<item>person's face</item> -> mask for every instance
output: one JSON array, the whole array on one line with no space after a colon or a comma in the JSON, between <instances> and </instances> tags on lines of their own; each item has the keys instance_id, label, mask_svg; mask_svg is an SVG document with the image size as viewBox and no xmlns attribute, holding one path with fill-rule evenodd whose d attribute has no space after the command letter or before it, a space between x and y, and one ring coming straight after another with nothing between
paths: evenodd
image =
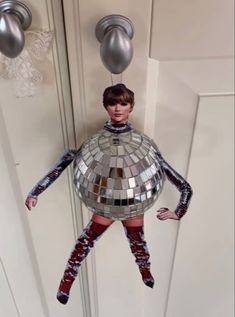
<instances>
[{"instance_id":1,"label":"person's face","mask_svg":"<svg viewBox=\"0 0 235 317\"><path fill-rule=\"evenodd\" d=\"M106 108L112 122L116 124L126 123L128 120L129 113L133 110L133 105L129 103L120 101L112 105L108 105Z\"/></svg>"}]
</instances>

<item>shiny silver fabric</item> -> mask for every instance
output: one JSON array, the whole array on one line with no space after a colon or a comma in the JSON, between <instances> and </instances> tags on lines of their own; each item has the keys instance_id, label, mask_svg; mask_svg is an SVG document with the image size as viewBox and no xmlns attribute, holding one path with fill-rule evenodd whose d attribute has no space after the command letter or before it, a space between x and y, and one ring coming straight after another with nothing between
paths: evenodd
<instances>
[{"instance_id":1,"label":"shiny silver fabric","mask_svg":"<svg viewBox=\"0 0 235 317\"><path fill-rule=\"evenodd\" d=\"M164 173L156 157L157 147L150 138L140 132L133 130L119 134L103 129L96 134L84 143L74 161L74 181L76 192L90 210L99 215L116 220L121 220L131 218L143 213L152 206L154 200L158 197L161 192L165 178Z\"/></svg>"}]
</instances>

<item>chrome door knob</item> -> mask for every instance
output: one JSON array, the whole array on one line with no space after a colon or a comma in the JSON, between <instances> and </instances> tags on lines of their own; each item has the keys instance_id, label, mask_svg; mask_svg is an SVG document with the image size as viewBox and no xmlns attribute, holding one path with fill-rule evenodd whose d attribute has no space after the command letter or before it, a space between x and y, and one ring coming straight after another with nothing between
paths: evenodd
<instances>
[{"instance_id":1,"label":"chrome door knob","mask_svg":"<svg viewBox=\"0 0 235 317\"><path fill-rule=\"evenodd\" d=\"M123 16L119 15L111 15L105 17L99 21L96 27L96 35L97 39L101 42L100 52L101 58L105 67L113 74L120 74L127 68L131 61L133 56L133 48L131 40L134 34L134 28L132 22L127 18Z\"/></svg>"},{"instance_id":2,"label":"chrome door knob","mask_svg":"<svg viewBox=\"0 0 235 317\"><path fill-rule=\"evenodd\" d=\"M10 58L15 58L20 54L24 47L25 41L24 30L28 28L31 23L32 18L30 10L28 9L26 5L18 1L9 0L11 1L1 1L0 4L0 52L6 56Z\"/></svg>"}]
</instances>

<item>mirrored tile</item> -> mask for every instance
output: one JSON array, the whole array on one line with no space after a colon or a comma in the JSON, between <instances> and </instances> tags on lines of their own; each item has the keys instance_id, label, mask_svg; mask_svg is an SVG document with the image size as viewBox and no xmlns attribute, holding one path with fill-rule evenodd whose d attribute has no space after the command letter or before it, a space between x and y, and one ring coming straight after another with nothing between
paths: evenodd
<instances>
[{"instance_id":1,"label":"mirrored tile","mask_svg":"<svg viewBox=\"0 0 235 317\"><path fill-rule=\"evenodd\" d=\"M94 142L92 145L90 142L89 148L90 153L91 151L98 147L98 142Z\"/></svg>"},{"instance_id":2,"label":"mirrored tile","mask_svg":"<svg viewBox=\"0 0 235 317\"><path fill-rule=\"evenodd\" d=\"M146 199L146 195L147 194L143 193L141 195L141 202L144 202Z\"/></svg>"},{"instance_id":3,"label":"mirrored tile","mask_svg":"<svg viewBox=\"0 0 235 317\"><path fill-rule=\"evenodd\" d=\"M120 206L121 204L121 200L119 199L114 199L114 205L116 206Z\"/></svg>"},{"instance_id":4,"label":"mirrored tile","mask_svg":"<svg viewBox=\"0 0 235 317\"><path fill-rule=\"evenodd\" d=\"M144 156L139 149L137 150L136 150L135 154L137 155L140 160L144 158Z\"/></svg>"},{"instance_id":5,"label":"mirrored tile","mask_svg":"<svg viewBox=\"0 0 235 317\"><path fill-rule=\"evenodd\" d=\"M101 196L106 196L106 189L102 187L101 186L100 193Z\"/></svg>"},{"instance_id":6,"label":"mirrored tile","mask_svg":"<svg viewBox=\"0 0 235 317\"><path fill-rule=\"evenodd\" d=\"M131 168L126 167L128 168L124 168L124 172L125 178L129 178L133 176L132 175L130 169Z\"/></svg>"},{"instance_id":7,"label":"mirrored tile","mask_svg":"<svg viewBox=\"0 0 235 317\"><path fill-rule=\"evenodd\" d=\"M155 196L157 192L157 191L156 187L154 187L151 192L152 192L152 195Z\"/></svg>"},{"instance_id":8,"label":"mirrored tile","mask_svg":"<svg viewBox=\"0 0 235 317\"><path fill-rule=\"evenodd\" d=\"M119 190L113 190L113 198L116 199L120 199L120 195Z\"/></svg>"},{"instance_id":9,"label":"mirrored tile","mask_svg":"<svg viewBox=\"0 0 235 317\"><path fill-rule=\"evenodd\" d=\"M114 179L108 178L108 187L109 189L113 189L114 187Z\"/></svg>"},{"instance_id":10,"label":"mirrored tile","mask_svg":"<svg viewBox=\"0 0 235 317\"><path fill-rule=\"evenodd\" d=\"M134 199L135 197L135 203L140 203L141 202L141 198L140 194L136 194L138 195L135 195Z\"/></svg>"},{"instance_id":11,"label":"mirrored tile","mask_svg":"<svg viewBox=\"0 0 235 317\"><path fill-rule=\"evenodd\" d=\"M91 153L93 157L100 151L98 147L94 148L90 153Z\"/></svg>"},{"instance_id":12,"label":"mirrored tile","mask_svg":"<svg viewBox=\"0 0 235 317\"><path fill-rule=\"evenodd\" d=\"M84 155L83 156L83 160L85 160L86 161L90 156L91 158L91 156L90 152L88 152Z\"/></svg>"},{"instance_id":13,"label":"mirrored tile","mask_svg":"<svg viewBox=\"0 0 235 317\"><path fill-rule=\"evenodd\" d=\"M94 185L93 188L93 192L98 195L100 194L100 187L98 185Z\"/></svg>"},{"instance_id":14,"label":"mirrored tile","mask_svg":"<svg viewBox=\"0 0 235 317\"><path fill-rule=\"evenodd\" d=\"M121 202L122 207L123 206L127 206L128 202L127 199L122 199Z\"/></svg>"},{"instance_id":15,"label":"mirrored tile","mask_svg":"<svg viewBox=\"0 0 235 317\"><path fill-rule=\"evenodd\" d=\"M131 136L123 136L121 133L120 138L123 143L129 143L131 138L129 137Z\"/></svg>"},{"instance_id":16,"label":"mirrored tile","mask_svg":"<svg viewBox=\"0 0 235 317\"><path fill-rule=\"evenodd\" d=\"M146 191L145 185L141 185L140 189L141 193L145 193Z\"/></svg>"},{"instance_id":17,"label":"mirrored tile","mask_svg":"<svg viewBox=\"0 0 235 317\"><path fill-rule=\"evenodd\" d=\"M134 154L131 154L130 156L132 160L136 163L139 162L139 158Z\"/></svg>"},{"instance_id":18,"label":"mirrored tile","mask_svg":"<svg viewBox=\"0 0 235 317\"><path fill-rule=\"evenodd\" d=\"M133 189L128 189L127 192L127 197L129 198L133 198L134 196L134 194Z\"/></svg>"},{"instance_id":19,"label":"mirrored tile","mask_svg":"<svg viewBox=\"0 0 235 317\"><path fill-rule=\"evenodd\" d=\"M148 162L147 161L146 163L146 157L141 161L143 165L145 168L146 170L149 166Z\"/></svg>"},{"instance_id":20,"label":"mirrored tile","mask_svg":"<svg viewBox=\"0 0 235 317\"><path fill-rule=\"evenodd\" d=\"M116 178L118 179L115 179L114 185L114 189L118 189L121 190L122 188L122 180L120 178Z\"/></svg>"},{"instance_id":21,"label":"mirrored tile","mask_svg":"<svg viewBox=\"0 0 235 317\"><path fill-rule=\"evenodd\" d=\"M117 146L110 146L110 150L111 154L112 155L116 156L117 154Z\"/></svg>"},{"instance_id":22,"label":"mirrored tile","mask_svg":"<svg viewBox=\"0 0 235 317\"><path fill-rule=\"evenodd\" d=\"M127 194L126 190L121 190L120 193L120 197L122 200L127 198Z\"/></svg>"},{"instance_id":23,"label":"mirrored tile","mask_svg":"<svg viewBox=\"0 0 235 317\"><path fill-rule=\"evenodd\" d=\"M117 177L119 178L123 178L124 176L124 172L122 168L117 168Z\"/></svg>"},{"instance_id":24,"label":"mirrored tile","mask_svg":"<svg viewBox=\"0 0 235 317\"><path fill-rule=\"evenodd\" d=\"M74 171L75 178L79 179L78 178L80 177L81 173L81 172L77 166L76 171Z\"/></svg>"},{"instance_id":25,"label":"mirrored tile","mask_svg":"<svg viewBox=\"0 0 235 317\"><path fill-rule=\"evenodd\" d=\"M134 190L134 193L135 195L140 194L141 190L140 192L140 187L136 187L132 190Z\"/></svg>"},{"instance_id":26,"label":"mirrored tile","mask_svg":"<svg viewBox=\"0 0 235 317\"><path fill-rule=\"evenodd\" d=\"M110 208L108 206L104 206L104 211L105 213L109 213L110 212Z\"/></svg>"},{"instance_id":27,"label":"mirrored tile","mask_svg":"<svg viewBox=\"0 0 235 317\"><path fill-rule=\"evenodd\" d=\"M101 203L106 204L107 199L106 198L101 196Z\"/></svg>"},{"instance_id":28,"label":"mirrored tile","mask_svg":"<svg viewBox=\"0 0 235 317\"><path fill-rule=\"evenodd\" d=\"M110 171L109 167L107 166L102 166L101 176L104 177L109 177Z\"/></svg>"},{"instance_id":29,"label":"mirrored tile","mask_svg":"<svg viewBox=\"0 0 235 317\"><path fill-rule=\"evenodd\" d=\"M151 164L150 160L149 159L148 155L145 156L145 160L147 163L149 167Z\"/></svg>"},{"instance_id":30,"label":"mirrored tile","mask_svg":"<svg viewBox=\"0 0 235 317\"><path fill-rule=\"evenodd\" d=\"M102 177L101 180L101 186L106 188L107 187L108 179L107 177Z\"/></svg>"},{"instance_id":31,"label":"mirrored tile","mask_svg":"<svg viewBox=\"0 0 235 317\"><path fill-rule=\"evenodd\" d=\"M115 145L119 145L120 144L120 140L118 136L116 136L112 138L112 144Z\"/></svg>"},{"instance_id":32,"label":"mirrored tile","mask_svg":"<svg viewBox=\"0 0 235 317\"><path fill-rule=\"evenodd\" d=\"M99 141L99 145L107 142L107 139L106 138L101 136L101 138L100 136L98 143Z\"/></svg>"},{"instance_id":33,"label":"mirrored tile","mask_svg":"<svg viewBox=\"0 0 235 317\"><path fill-rule=\"evenodd\" d=\"M135 150L128 144L126 144L125 147L125 149L129 154L133 152Z\"/></svg>"},{"instance_id":34,"label":"mirrored tile","mask_svg":"<svg viewBox=\"0 0 235 317\"><path fill-rule=\"evenodd\" d=\"M94 184L89 182L88 185L88 190L89 192L93 192L93 190Z\"/></svg>"},{"instance_id":35,"label":"mirrored tile","mask_svg":"<svg viewBox=\"0 0 235 317\"><path fill-rule=\"evenodd\" d=\"M109 156L106 154L104 154L102 158L99 160L102 165L105 165L110 166L110 156Z\"/></svg>"},{"instance_id":36,"label":"mirrored tile","mask_svg":"<svg viewBox=\"0 0 235 317\"><path fill-rule=\"evenodd\" d=\"M141 178L143 183L147 181L148 179L148 178L144 170L140 175Z\"/></svg>"},{"instance_id":37,"label":"mirrored tile","mask_svg":"<svg viewBox=\"0 0 235 317\"><path fill-rule=\"evenodd\" d=\"M117 167L117 157L113 156L110 158L110 167Z\"/></svg>"},{"instance_id":38,"label":"mirrored tile","mask_svg":"<svg viewBox=\"0 0 235 317\"><path fill-rule=\"evenodd\" d=\"M122 185L122 189L128 189L129 187L129 183L127 179L121 179Z\"/></svg>"},{"instance_id":39,"label":"mirrored tile","mask_svg":"<svg viewBox=\"0 0 235 317\"><path fill-rule=\"evenodd\" d=\"M106 204L111 206L114 205L114 199L108 198L107 197Z\"/></svg>"},{"instance_id":40,"label":"mirrored tile","mask_svg":"<svg viewBox=\"0 0 235 317\"><path fill-rule=\"evenodd\" d=\"M147 199L151 198L152 196L151 191L147 191Z\"/></svg>"},{"instance_id":41,"label":"mirrored tile","mask_svg":"<svg viewBox=\"0 0 235 317\"><path fill-rule=\"evenodd\" d=\"M112 198L113 197L113 193L111 189L107 189L106 187L106 197L108 198Z\"/></svg>"},{"instance_id":42,"label":"mirrored tile","mask_svg":"<svg viewBox=\"0 0 235 317\"><path fill-rule=\"evenodd\" d=\"M135 176L139 174L139 171L138 171L136 166L134 165L133 165L130 167L132 175Z\"/></svg>"},{"instance_id":43,"label":"mirrored tile","mask_svg":"<svg viewBox=\"0 0 235 317\"><path fill-rule=\"evenodd\" d=\"M109 171L109 178L115 179L117 177L117 173L116 168L110 168Z\"/></svg>"},{"instance_id":44,"label":"mirrored tile","mask_svg":"<svg viewBox=\"0 0 235 317\"><path fill-rule=\"evenodd\" d=\"M82 174L81 174L78 180L80 184L84 184L83 183L84 178Z\"/></svg>"},{"instance_id":45,"label":"mirrored tile","mask_svg":"<svg viewBox=\"0 0 235 317\"><path fill-rule=\"evenodd\" d=\"M97 174L96 174L94 182L96 185L99 185L101 180L101 176Z\"/></svg>"},{"instance_id":46,"label":"mirrored tile","mask_svg":"<svg viewBox=\"0 0 235 317\"><path fill-rule=\"evenodd\" d=\"M100 146L101 151L103 151L109 148L110 146L109 142L107 142L103 144ZM108 150L108 152L109 152L109 151Z\"/></svg>"},{"instance_id":47,"label":"mirrored tile","mask_svg":"<svg viewBox=\"0 0 235 317\"><path fill-rule=\"evenodd\" d=\"M125 156L125 158L124 159L128 166L130 166L134 163L133 162L129 156Z\"/></svg>"},{"instance_id":48,"label":"mirrored tile","mask_svg":"<svg viewBox=\"0 0 235 317\"><path fill-rule=\"evenodd\" d=\"M80 185L80 191L81 195L83 195L85 190L83 186Z\"/></svg>"},{"instance_id":49,"label":"mirrored tile","mask_svg":"<svg viewBox=\"0 0 235 317\"><path fill-rule=\"evenodd\" d=\"M145 147L140 147L139 149L142 153L145 157L146 156L148 151Z\"/></svg>"},{"instance_id":50,"label":"mirrored tile","mask_svg":"<svg viewBox=\"0 0 235 317\"><path fill-rule=\"evenodd\" d=\"M132 142L129 144L132 149L132 152L134 152L139 148L139 144L135 143L136 142Z\"/></svg>"},{"instance_id":51,"label":"mirrored tile","mask_svg":"<svg viewBox=\"0 0 235 317\"><path fill-rule=\"evenodd\" d=\"M136 185L135 178L130 178L128 179L129 183L129 187L131 188L134 188Z\"/></svg>"},{"instance_id":52,"label":"mirrored tile","mask_svg":"<svg viewBox=\"0 0 235 317\"><path fill-rule=\"evenodd\" d=\"M117 158L117 166L118 168L122 168L123 166L123 158Z\"/></svg>"},{"instance_id":53,"label":"mirrored tile","mask_svg":"<svg viewBox=\"0 0 235 317\"><path fill-rule=\"evenodd\" d=\"M138 186L140 186L144 183L143 182L141 178L140 175L137 175L135 178L136 183L137 181Z\"/></svg>"},{"instance_id":54,"label":"mirrored tile","mask_svg":"<svg viewBox=\"0 0 235 317\"><path fill-rule=\"evenodd\" d=\"M88 186L88 180L85 178L83 182L83 185L86 189Z\"/></svg>"},{"instance_id":55,"label":"mirrored tile","mask_svg":"<svg viewBox=\"0 0 235 317\"><path fill-rule=\"evenodd\" d=\"M90 166L90 169L88 170L93 169L93 171L98 164L98 162L93 160Z\"/></svg>"},{"instance_id":56,"label":"mirrored tile","mask_svg":"<svg viewBox=\"0 0 235 317\"><path fill-rule=\"evenodd\" d=\"M157 171L155 164L152 164L150 167L150 169L153 175L154 175Z\"/></svg>"},{"instance_id":57,"label":"mirrored tile","mask_svg":"<svg viewBox=\"0 0 235 317\"><path fill-rule=\"evenodd\" d=\"M111 132L107 131L108 130L103 130L102 132L102 136L106 138L110 137L111 136Z\"/></svg>"},{"instance_id":58,"label":"mirrored tile","mask_svg":"<svg viewBox=\"0 0 235 317\"><path fill-rule=\"evenodd\" d=\"M86 161L86 164L88 167L93 160L93 157L91 155Z\"/></svg>"},{"instance_id":59,"label":"mirrored tile","mask_svg":"<svg viewBox=\"0 0 235 317\"><path fill-rule=\"evenodd\" d=\"M147 168L145 171L146 174L149 180L152 176L152 174L150 168Z\"/></svg>"},{"instance_id":60,"label":"mirrored tile","mask_svg":"<svg viewBox=\"0 0 235 317\"><path fill-rule=\"evenodd\" d=\"M104 154L102 152L98 152L94 157L95 160L97 161L101 161L101 157L102 158Z\"/></svg>"},{"instance_id":61,"label":"mirrored tile","mask_svg":"<svg viewBox=\"0 0 235 317\"><path fill-rule=\"evenodd\" d=\"M129 213L130 212L130 208L128 207L124 207L124 211L125 213Z\"/></svg>"},{"instance_id":62,"label":"mirrored tile","mask_svg":"<svg viewBox=\"0 0 235 317\"><path fill-rule=\"evenodd\" d=\"M88 174L87 179L91 182L93 182L95 178L96 174L91 170L89 176Z\"/></svg>"},{"instance_id":63,"label":"mirrored tile","mask_svg":"<svg viewBox=\"0 0 235 317\"><path fill-rule=\"evenodd\" d=\"M94 170L95 173L98 174L102 174L102 165L98 163Z\"/></svg>"},{"instance_id":64,"label":"mirrored tile","mask_svg":"<svg viewBox=\"0 0 235 317\"><path fill-rule=\"evenodd\" d=\"M130 198L129 200L128 198L128 204L130 205L134 205L134 198Z\"/></svg>"},{"instance_id":65,"label":"mirrored tile","mask_svg":"<svg viewBox=\"0 0 235 317\"><path fill-rule=\"evenodd\" d=\"M117 151L119 156L124 155L125 155L125 151L123 146L117 146L117 150L119 151Z\"/></svg>"}]
</instances>

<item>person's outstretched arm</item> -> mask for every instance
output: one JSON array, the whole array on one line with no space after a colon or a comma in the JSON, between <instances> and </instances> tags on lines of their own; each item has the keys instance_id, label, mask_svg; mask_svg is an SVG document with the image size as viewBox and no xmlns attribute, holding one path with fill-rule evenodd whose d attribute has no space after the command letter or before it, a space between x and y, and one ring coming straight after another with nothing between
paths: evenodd
<instances>
[{"instance_id":1,"label":"person's outstretched arm","mask_svg":"<svg viewBox=\"0 0 235 317\"><path fill-rule=\"evenodd\" d=\"M178 173L168 164L161 154L159 150L156 153L156 158L160 164L164 171L169 181L176 186L180 193L181 193L179 202L174 212L171 211L166 208L161 208L157 217L161 220L165 220L170 218L172 219L176 219L178 220L184 216L188 209L189 204L193 193L192 189L189 183ZM176 217L174 215L175 213Z\"/></svg>"},{"instance_id":2,"label":"person's outstretched arm","mask_svg":"<svg viewBox=\"0 0 235 317\"><path fill-rule=\"evenodd\" d=\"M74 159L79 150L66 150L64 153L49 172L37 183L29 193L26 199L25 204L30 211L32 209L31 208L36 206L37 202L37 197L55 181L61 174L64 170Z\"/></svg>"}]
</instances>

